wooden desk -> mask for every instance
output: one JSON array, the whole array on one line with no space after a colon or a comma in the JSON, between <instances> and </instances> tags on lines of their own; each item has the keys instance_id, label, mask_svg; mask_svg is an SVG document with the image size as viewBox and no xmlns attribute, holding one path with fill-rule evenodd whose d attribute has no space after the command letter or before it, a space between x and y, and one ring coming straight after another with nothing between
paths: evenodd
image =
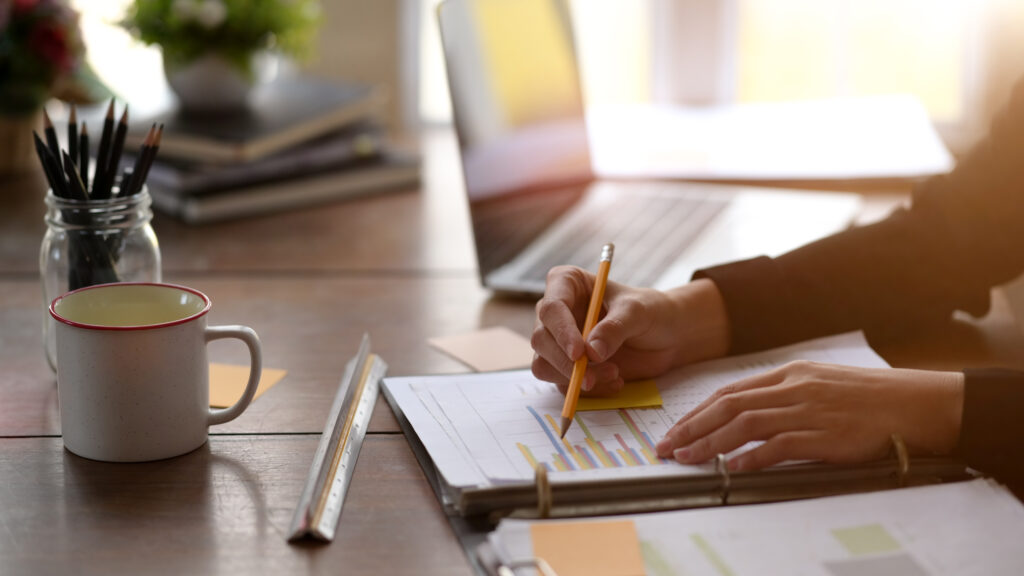
<instances>
[{"instance_id":1,"label":"wooden desk","mask_svg":"<svg viewBox=\"0 0 1024 576\"><path fill-rule=\"evenodd\" d=\"M0 572L7 574L83 573L210 574L350 573L357 574L470 574L470 566L385 402L379 400L333 545L289 545L283 539L344 364L366 330L394 375L464 371L465 367L426 345L426 338L501 324L528 336L533 324L533 303L493 298L478 285L450 135L428 138L424 188L271 217L193 228L157 216L154 221L165 258L165 280L198 287L212 297L211 324L243 323L254 327L263 339L266 365L289 370L287 377L234 421L212 429L209 444L191 454L161 462L128 465L92 462L62 449L55 381L43 359L40 340L42 309L36 259L43 228L40 177L23 178L3 185L5 211L0 213L0 527ZM1022 364L1016 354L1023 342L1004 301L997 293L992 314L984 320L960 322L917 341L882 347L880 352L895 365L940 368L989 363ZM244 362L244 351L228 343L210 348L215 360Z\"/></svg>"}]
</instances>

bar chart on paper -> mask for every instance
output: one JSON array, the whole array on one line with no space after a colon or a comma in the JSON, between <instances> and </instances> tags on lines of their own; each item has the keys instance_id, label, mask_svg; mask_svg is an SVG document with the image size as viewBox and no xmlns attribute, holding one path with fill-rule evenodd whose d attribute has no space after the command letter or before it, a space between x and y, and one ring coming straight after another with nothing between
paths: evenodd
<instances>
[{"instance_id":1,"label":"bar chart on paper","mask_svg":"<svg viewBox=\"0 0 1024 576\"><path fill-rule=\"evenodd\" d=\"M474 382L454 381L449 385L414 388L421 402L457 442L468 457L479 465L482 473L491 480L529 479L539 463L552 472L610 471L619 468L662 467L671 462L656 456L654 446L675 420L662 409L626 409L577 412L574 423L564 439L559 437L559 420L563 397L553 385L527 378L519 371L490 376L486 387Z\"/></svg>"},{"instance_id":2,"label":"bar chart on paper","mask_svg":"<svg viewBox=\"0 0 1024 576\"><path fill-rule=\"evenodd\" d=\"M797 359L863 366L886 366L858 334L837 336L765 352L707 362L678 370L657 380L662 406L651 408L621 408L629 403L609 409L578 411L564 439L559 437L559 423L564 397L553 384L537 380L529 371L494 372L448 376L417 376L385 379L385 388L413 427L437 467L452 486L475 486L532 480L538 465L546 468L557 478L607 478L706 473L710 465L686 466L656 456L655 446L672 425L720 387ZM752 443L737 450L750 449Z\"/></svg>"},{"instance_id":3,"label":"bar chart on paper","mask_svg":"<svg viewBox=\"0 0 1024 576\"><path fill-rule=\"evenodd\" d=\"M532 470L540 463L550 470L566 471L629 466L655 465L666 461L657 458L654 447L654 441L648 431L640 429L637 423L627 410L620 409L600 416L611 416L608 423L592 423L594 432L578 412L574 421L584 435L583 441L575 443L559 438L559 426L550 411L542 416L535 407L527 404L527 410L543 431L547 440L538 451L541 455L548 449L550 459L538 459L531 447L523 442L515 442L517 447ZM622 427L629 430L625 434ZM598 437L611 439L602 440Z\"/></svg>"}]
</instances>

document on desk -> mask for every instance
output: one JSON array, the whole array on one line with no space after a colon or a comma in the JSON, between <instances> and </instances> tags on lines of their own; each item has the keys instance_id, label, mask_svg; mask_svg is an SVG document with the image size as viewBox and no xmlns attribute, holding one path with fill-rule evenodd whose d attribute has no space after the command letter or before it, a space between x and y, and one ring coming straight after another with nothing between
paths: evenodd
<instances>
[{"instance_id":1,"label":"document on desk","mask_svg":"<svg viewBox=\"0 0 1024 576\"><path fill-rule=\"evenodd\" d=\"M669 512L615 517L616 522L633 521L637 540L617 544L628 550L639 548L647 574L685 574L691 576L738 576L768 574L796 574L834 576L902 575L913 576L1019 574L1024 563L1024 551L1019 541L1024 529L1024 507L1009 491L991 480L982 479L948 484L781 503ZM550 540L571 536L581 538L590 525L599 531L608 518L576 521L545 521L503 520L487 540L497 559L506 566L560 545ZM548 563L559 574L573 574L577 559L562 554Z\"/></svg>"},{"instance_id":2,"label":"document on desk","mask_svg":"<svg viewBox=\"0 0 1024 576\"><path fill-rule=\"evenodd\" d=\"M861 333L849 333L762 352L710 361L679 369L655 380L663 402L658 408L621 408L577 413L576 422L563 440L559 439L558 420L564 399L554 385L535 379L528 370L459 375L388 378L383 382L387 393L408 420L444 480L454 489L480 488L533 480L538 463L548 469L553 483L562 480L612 479L685 474L707 474L711 466L685 466L656 456L654 446L674 423L722 386L798 359L866 367L883 367L887 365L867 344Z\"/></svg>"}]
</instances>

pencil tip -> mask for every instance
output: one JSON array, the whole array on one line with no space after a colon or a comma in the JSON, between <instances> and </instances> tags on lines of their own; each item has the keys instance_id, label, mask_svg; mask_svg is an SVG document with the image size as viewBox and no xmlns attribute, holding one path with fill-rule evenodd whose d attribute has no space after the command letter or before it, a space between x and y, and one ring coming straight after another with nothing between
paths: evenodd
<instances>
[{"instance_id":1,"label":"pencil tip","mask_svg":"<svg viewBox=\"0 0 1024 576\"><path fill-rule=\"evenodd\" d=\"M112 120L114 115L115 98L111 97L108 107L106 115L107 118Z\"/></svg>"},{"instance_id":2,"label":"pencil tip","mask_svg":"<svg viewBox=\"0 0 1024 576\"><path fill-rule=\"evenodd\" d=\"M126 124L127 122L129 105L126 103L121 116L120 122Z\"/></svg>"},{"instance_id":3,"label":"pencil tip","mask_svg":"<svg viewBox=\"0 0 1024 576\"><path fill-rule=\"evenodd\" d=\"M84 120L81 124L80 136L81 135L86 135L87 133L87 124Z\"/></svg>"},{"instance_id":4,"label":"pencil tip","mask_svg":"<svg viewBox=\"0 0 1024 576\"><path fill-rule=\"evenodd\" d=\"M561 420L560 433L560 437L564 439L567 432L571 425L572 419L570 418L562 417Z\"/></svg>"},{"instance_id":5,"label":"pencil tip","mask_svg":"<svg viewBox=\"0 0 1024 576\"><path fill-rule=\"evenodd\" d=\"M72 104L71 107L69 121L70 124L74 124L77 123L77 109L75 104Z\"/></svg>"},{"instance_id":6,"label":"pencil tip","mask_svg":"<svg viewBox=\"0 0 1024 576\"><path fill-rule=\"evenodd\" d=\"M52 122L45 107L44 106L42 110L43 114L44 122L44 126L47 128L51 128L53 127Z\"/></svg>"}]
</instances>

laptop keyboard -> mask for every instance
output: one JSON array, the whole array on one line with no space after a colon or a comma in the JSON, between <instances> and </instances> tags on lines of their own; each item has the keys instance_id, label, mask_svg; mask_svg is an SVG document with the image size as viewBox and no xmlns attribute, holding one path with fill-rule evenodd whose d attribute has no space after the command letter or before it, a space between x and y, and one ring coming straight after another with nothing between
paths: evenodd
<instances>
[{"instance_id":1,"label":"laptop keyboard","mask_svg":"<svg viewBox=\"0 0 1024 576\"><path fill-rule=\"evenodd\" d=\"M573 218L559 233L551 249L530 266L524 276L526 280L543 282L550 268L564 264L575 265L595 271L602 244L614 242L616 255L610 278L615 281L637 286L652 286L668 267L728 203L729 199L715 195L703 194L654 193L650 194L618 194L597 206L593 206L595 213Z\"/></svg>"}]
</instances>

